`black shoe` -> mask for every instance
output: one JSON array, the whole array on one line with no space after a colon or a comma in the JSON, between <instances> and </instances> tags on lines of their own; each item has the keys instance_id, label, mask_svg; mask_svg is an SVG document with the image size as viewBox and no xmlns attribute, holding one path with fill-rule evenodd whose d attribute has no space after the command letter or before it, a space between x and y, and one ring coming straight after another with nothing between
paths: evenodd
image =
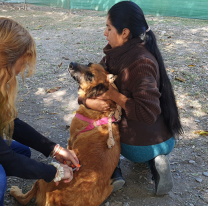
<instances>
[{"instance_id":1,"label":"black shoe","mask_svg":"<svg viewBox=\"0 0 208 206\"><path fill-rule=\"evenodd\" d=\"M173 187L173 181L171 173L170 166L168 158L164 155L160 155L149 161L150 168L153 175L153 178L155 182L156 194L157 195L164 195L168 193Z\"/></svg>"},{"instance_id":2,"label":"black shoe","mask_svg":"<svg viewBox=\"0 0 208 206\"><path fill-rule=\"evenodd\" d=\"M112 182L113 188L113 192L114 192L122 188L125 183L125 181L122 176L121 169L118 167L116 167L113 173L111 179L114 181Z\"/></svg>"}]
</instances>

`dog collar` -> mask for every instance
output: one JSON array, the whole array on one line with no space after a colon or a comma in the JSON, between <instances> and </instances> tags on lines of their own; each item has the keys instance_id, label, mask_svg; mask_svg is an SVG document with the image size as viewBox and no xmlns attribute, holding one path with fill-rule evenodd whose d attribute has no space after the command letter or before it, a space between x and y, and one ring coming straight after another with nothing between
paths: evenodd
<instances>
[{"instance_id":1,"label":"dog collar","mask_svg":"<svg viewBox=\"0 0 208 206\"><path fill-rule=\"evenodd\" d=\"M75 117L76 117L81 120L88 122L90 124L87 127L79 132L78 135L81 133L91 130L96 127L106 124L108 124L108 119L110 118L106 117L102 118L96 121L95 121L92 119L90 119L78 113L76 113ZM112 122L117 122L114 117L113 115L112 120Z\"/></svg>"}]
</instances>

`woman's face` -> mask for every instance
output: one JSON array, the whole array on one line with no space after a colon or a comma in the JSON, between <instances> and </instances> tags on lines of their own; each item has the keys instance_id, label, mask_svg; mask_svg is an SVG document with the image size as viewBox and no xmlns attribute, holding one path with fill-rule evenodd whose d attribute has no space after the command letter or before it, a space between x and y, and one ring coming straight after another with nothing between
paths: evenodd
<instances>
[{"instance_id":1,"label":"woman's face","mask_svg":"<svg viewBox=\"0 0 208 206\"><path fill-rule=\"evenodd\" d=\"M117 30L116 29L111 23L108 17L107 19L105 32L104 30L104 36L108 37L107 38L108 44L113 48L123 45L127 40L128 42L128 38L124 38L123 33L122 31L122 34L118 34Z\"/></svg>"},{"instance_id":2,"label":"woman's face","mask_svg":"<svg viewBox=\"0 0 208 206\"><path fill-rule=\"evenodd\" d=\"M25 62L24 61L24 56L23 56L19 58L16 62L13 68L14 68L15 72L16 77L19 73L20 73L22 68L23 68Z\"/></svg>"}]
</instances>

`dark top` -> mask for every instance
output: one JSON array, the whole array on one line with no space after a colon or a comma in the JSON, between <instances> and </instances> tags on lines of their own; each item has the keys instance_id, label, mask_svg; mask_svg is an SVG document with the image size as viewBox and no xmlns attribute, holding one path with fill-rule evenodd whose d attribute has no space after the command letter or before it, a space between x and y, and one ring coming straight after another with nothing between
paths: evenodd
<instances>
[{"instance_id":1,"label":"dark top","mask_svg":"<svg viewBox=\"0 0 208 206\"><path fill-rule=\"evenodd\" d=\"M55 177L57 170L54 166L45 164L40 162L38 162L23 155L16 153L8 146L4 140L0 136L0 163L3 167L5 171L7 176L14 176L26 179L43 179L47 182L52 181ZM48 157L56 144L47 138L43 136L30 126L26 123L17 118L14 121L14 128L13 139L38 151Z\"/></svg>"},{"instance_id":2,"label":"dark top","mask_svg":"<svg viewBox=\"0 0 208 206\"><path fill-rule=\"evenodd\" d=\"M128 99L126 103L126 111L122 110L122 118L120 124L120 132L121 142L130 145L140 146L153 145L163 142L171 138L171 134L168 128L167 128L161 115L160 101L159 99L161 95L159 91L159 83L160 77L158 64L154 56L140 43L138 39L133 39L128 41L121 46L112 49L110 45L108 45L104 48L104 52L106 55L101 62L105 63L108 72L117 76L115 83L120 93L124 94Z\"/></svg>"}]
</instances>

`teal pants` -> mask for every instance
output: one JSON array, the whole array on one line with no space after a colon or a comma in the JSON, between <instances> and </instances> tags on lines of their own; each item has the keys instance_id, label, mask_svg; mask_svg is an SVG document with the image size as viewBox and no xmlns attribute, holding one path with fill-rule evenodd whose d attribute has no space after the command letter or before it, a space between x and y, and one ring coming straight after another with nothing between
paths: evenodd
<instances>
[{"instance_id":1,"label":"teal pants","mask_svg":"<svg viewBox=\"0 0 208 206\"><path fill-rule=\"evenodd\" d=\"M155 145L143 146L137 146L129 145L122 143L121 144L121 154L126 158L133 162L142 163L147 162L152 159L159 155L166 155L170 153L173 149L175 144L175 138L173 137L164 142Z\"/></svg>"}]
</instances>

